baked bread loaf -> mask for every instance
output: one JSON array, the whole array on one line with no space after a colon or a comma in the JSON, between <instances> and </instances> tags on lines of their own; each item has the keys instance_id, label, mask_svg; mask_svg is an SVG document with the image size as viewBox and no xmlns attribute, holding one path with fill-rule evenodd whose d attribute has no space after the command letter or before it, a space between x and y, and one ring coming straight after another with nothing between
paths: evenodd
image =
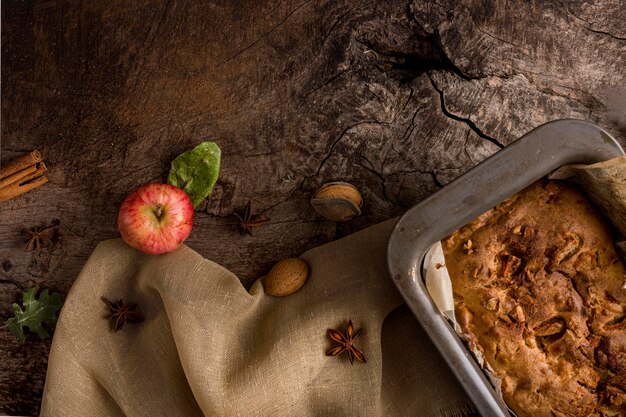
<instances>
[{"instance_id":1,"label":"baked bread loaf","mask_svg":"<svg viewBox=\"0 0 626 417\"><path fill-rule=\"evenodd\" d=\"M616 253L610 229L602 217L579 191L566 184L552 181L539 181L479 217L445 239L443 243L446 264L452 280L457 319L462 329L462 337L473 352L480 352L497 380L501 381L501 389L505 402L519 416L626 416L626 312L625 266Z\"/></svg>"}]
</instances>

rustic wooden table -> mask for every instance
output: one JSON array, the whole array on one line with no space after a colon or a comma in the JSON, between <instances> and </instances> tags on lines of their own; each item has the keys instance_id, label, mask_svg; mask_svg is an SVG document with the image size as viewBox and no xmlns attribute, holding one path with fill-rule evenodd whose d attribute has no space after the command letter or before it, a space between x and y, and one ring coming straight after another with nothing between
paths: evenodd
<instances>
[{"instance_id":1,"label":"rustic wooden table","mask_svg":"<svg viewBox=\"0 0 626 417\"><path fill-rule=\"evenodd\" d=\"M23 289L33 286L50 288L65 295L97 242L118 236L115 217L121 200L137 185L164 178L172 158L203 140L217 141L223 150L221 176L212 198L197 209L195 227L188 245L236 273L247 287L278 260L397 215L533 127L556 118L577 118L598 122L625 143L626 129L616 121L619 112L614 110L626 84L626 32L621 1L505 3L477 1L247 1L215 2L170 0L98 1L6 1L2 1L2 162L34 148L40 149L50 170L50 183L0 206L0 315L6 317ZM50 344L29 336L23 346L5 329L0 331L0 413L31 415L38 413ZM320 219L309 207L309 197L320 184L333 180L347 180L360 188L366 201L362 216L343 227ZM272 221L251 236L238 236L229 216L249 200ZM59 225L60 241L38 253L24 252L24 229L55 222Z\"/></svg>"}]
</instances>

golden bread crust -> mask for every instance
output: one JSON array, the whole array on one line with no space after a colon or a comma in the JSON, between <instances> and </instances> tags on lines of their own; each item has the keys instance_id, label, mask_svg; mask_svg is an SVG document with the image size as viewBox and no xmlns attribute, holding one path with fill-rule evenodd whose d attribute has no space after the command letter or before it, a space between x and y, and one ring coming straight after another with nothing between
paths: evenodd
<instances>
[{"instance_id":1,"label":"golden bread crust","mask_svg":"<svg viewBox=\"0 0 626 417\"><path fill-rule=\"evenodd\" d=\"M626 414L626 290L622 287L626 278L626 269L616 253L610 230L601 216L579 191L563 183L551 181L539 181L484 214L446 238L443 243L446 264L452 280L457 318L463 330L463 338L472 349L481 351L496 377L501 378L503 398L518 416L609 416Z\"/></svg>"}]
</instances>

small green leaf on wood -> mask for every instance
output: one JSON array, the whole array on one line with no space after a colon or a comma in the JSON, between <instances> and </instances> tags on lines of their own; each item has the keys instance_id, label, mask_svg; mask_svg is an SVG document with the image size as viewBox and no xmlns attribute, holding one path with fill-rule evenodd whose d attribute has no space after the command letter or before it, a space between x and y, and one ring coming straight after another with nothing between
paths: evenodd
<instances>
[{"instance_id":1,"label":"small green leaf on wood","mask_svg":"<svg viewBox=\"0 0 626 417\"><path fill-rule=\"evenodd\" d=\"M171 169L168 176L168 184L173 185L182 189L187 193L191 200L194 207L198 205L211 194L217 180L219 173L221 151L217 144L210 142L203 142L191 150L185 152L172 161L171 165Z\"/></svg>"},{"instance_id":2,"label":"small green leaf on wood","mask_svg":"<svg viewBox=\"0 0 626 417\"><path fill-rule=\"evenodd\" d=\"M26 327L32 332L36 334L43 340L48 338L49 334L42 326L42 324L55 324L57 320L57 311L62 307L63 303L61 296L57 293L49 294L48 290L44 289L40 294L38 299L35 298L35 288L29 288L23 295L23 308L16 303L13 304L14 317L7 320L6 325L9 329L16 337L19 343L25 343L24 327Z\"/></svg>"}]
</instances>

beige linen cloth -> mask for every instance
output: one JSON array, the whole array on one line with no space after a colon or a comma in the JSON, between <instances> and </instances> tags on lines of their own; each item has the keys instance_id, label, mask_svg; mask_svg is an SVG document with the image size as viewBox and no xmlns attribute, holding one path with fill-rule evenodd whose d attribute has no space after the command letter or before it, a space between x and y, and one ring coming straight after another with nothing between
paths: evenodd
<instances>
[{"instance_id":1,"label":"beige linen cloth","mask_svg":"<svg viewBox=\"0 0 626 417\"><path fill-rule=\"evenodd\" d=\"M139 253L119 239L102 242L92 254L68 295L53 338L42 407L41 416L351 416L461 416L470 410L469 400L413 316L403 305L386 269L386 244L395 220L391 220L302 254L310 266L310 277L300 292L278 299L266 295L259 279L248 293L234 274L185 246L168 255L150 256ZM325 352L334 344L326 335L327 328L344 328L349 318L363 331L355 344L367 356L367 364L356 362L352 367L346 357L325 357ZM121 331L111 334L101 296L137 303L146 320L139 324L127 323Z\"/></svg>"}]
</instances>

